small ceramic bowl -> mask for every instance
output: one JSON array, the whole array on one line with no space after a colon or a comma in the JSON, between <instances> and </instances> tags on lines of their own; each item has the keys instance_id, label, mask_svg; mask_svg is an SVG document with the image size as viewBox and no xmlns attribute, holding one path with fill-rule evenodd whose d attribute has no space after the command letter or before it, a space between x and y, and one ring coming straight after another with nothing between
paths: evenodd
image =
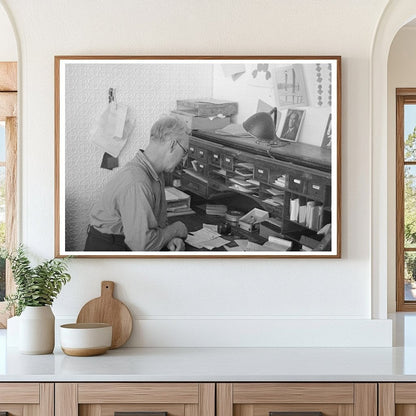
<instances>
[{"instance_id":1,"label":"small ceramic bowl","mask_svg":"<svg viewBox=\"0 0 416 416\"><path fill-rule=\"evenodd\" d=\"M112 335L112 326L105 323L72 323L70 324L65 324L60 326L60 335L61 347L64 353L73 356L90 356L103 354L111 347Z\"/></svg>"}]
</instances>

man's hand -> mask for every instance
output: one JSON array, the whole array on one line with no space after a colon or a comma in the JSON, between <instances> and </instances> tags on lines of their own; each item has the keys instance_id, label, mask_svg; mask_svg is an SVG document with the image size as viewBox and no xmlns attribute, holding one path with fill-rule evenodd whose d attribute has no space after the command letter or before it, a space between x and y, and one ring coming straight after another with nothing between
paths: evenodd
<instances>
[{"instance_id":1,"label":"man's hand","mask_svg":"<svg viewBox=\"0 0 416 416\"><path fill-rule=\"evenodd\" d=\"M168 250L173 251L184 251L185 249L185 244L183 240L180 238L176 237L169 241L169 242L167 245Z\"/></svg>"},{"instance_id":2,"label":"man's hand","mask_svg":"<svg viewBox=\"0 0 416 416\"><path fill-rule=\"evenodd\" d=\"M186 228L185 224L179 221L177 221L172 224L175 228L175 237L186 238L188 234L187 226Z\"/></svg>"}]
</instances>

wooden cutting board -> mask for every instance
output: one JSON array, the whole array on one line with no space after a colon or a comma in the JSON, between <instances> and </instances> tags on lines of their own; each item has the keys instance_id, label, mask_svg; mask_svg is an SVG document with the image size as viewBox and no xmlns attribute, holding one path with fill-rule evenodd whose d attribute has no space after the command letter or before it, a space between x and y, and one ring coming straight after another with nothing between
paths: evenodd
<instances>
[{"instance_id":1,"label":"wooden cutting board","mask_svg":"<svg viewBox=\"0 0 416 416\"><path fill-rule=\"evenodd\" d=\"M112 325L112 340L111 349L117 348L121 346L127 341L131 334L132 330L132 317L127 307L120 301L113 297L113 293L115 284L111 281L103 281L101 284L101 296L90 301L83 306L78 315L77 319L77 323L107 323Z\"/></svg>"}]
</instances>

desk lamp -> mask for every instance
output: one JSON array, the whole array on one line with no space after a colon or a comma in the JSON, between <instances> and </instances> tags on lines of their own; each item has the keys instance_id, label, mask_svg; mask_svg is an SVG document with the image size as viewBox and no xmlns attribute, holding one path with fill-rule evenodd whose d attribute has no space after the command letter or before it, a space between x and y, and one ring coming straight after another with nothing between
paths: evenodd
<instances>
[{"instance_id":1,"label":"desk lamp","mask_svg":"<svg viewBox=\"0 0 416 416\"><path fill-rule=\"evenodd\" d=\"M269 112L260 112L256 113L243 122L243 127L247 132L253 136L260 142L265 142L272 146L281 146L286 144L279 139L276 134L277 107L275 107Z\"/></svg>"}]
</instances>

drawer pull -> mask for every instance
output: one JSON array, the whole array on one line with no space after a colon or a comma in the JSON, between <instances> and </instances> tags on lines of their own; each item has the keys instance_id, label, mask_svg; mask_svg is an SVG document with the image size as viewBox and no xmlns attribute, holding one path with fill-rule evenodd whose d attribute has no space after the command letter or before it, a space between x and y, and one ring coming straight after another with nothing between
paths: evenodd
<instances>
[{"instance_id":1,"label":"drawer pull","mask_svg":"<svg viewBox=\"0 0 416 416\"><path fill-rule=\"evenodd\" d=\"M200 155L204 155L204 151L201 151L200 149L199 153Z\"/></svg>"},{"instance_id":2,"label":"drawer pull","mask_svg":"<svg viewBox=\"0 0 416 416\"><path fill-rule=\"evenodd\" d=\"M261 169L257 169L257 172L261 174L265 173L263 172L265 171Z\"/></svg>"},{"instance_id":3,"label":"drawer pull","mask_svg":"<svg viewBox=\"0 0 416 416\"><path fill-rule=\"evenodd\" d=\"M141 411L133 412L135 411L131 412L116 412L115 411L114 416L167 416L167 412L161 412Z\"/></svg>"},{"instance_id":4,"label":"drawer pull","mask_svg":"<svg viewBox=\"0 0 416 416\"><path fill-rule=\"evenodd\" d=\"M323 416L323 413L321 412L305 412L293 411L290 411L286 412L269 412L269 416Z\"/></svg>"},{"instance_id":5,"label":"drawer pull","mask_svg":"<svg viewBox=\"0 0 416 416\"><path fill-rule=\"evenodd\" d=\"M312 185L312 188L315 190L320 190L320 186L318 185Z\"/></svg>"},{"instance_id":6,"label":"drawer pull","mask_svg":"<svg viewBox=\"0 0 416 416\"><path fill-rule=\"evenodd\" d=\"M293 182L297 184L301 184L301 180L299 179L293 179Z\"/></svg>"},{"instance_id":7,"label":"drawer pull","mask_svg":"<svg viewBox=\"0 0 416 416\"><path fill-rule=\"evenodd\" d=\"M194 152L194 147L190 147L189 150L192 152Z\"/></svg>"},{"instance_id":8,"label":"drawer pull","mask_svg":"<svg viewBox=\"0 0 416 416\"><path fill-rule=\"evenodd\" d=\"M232 162L231 161L231 159L229 158L225 158L225 161L228 163Z\"/></svg>"},{"instance_id":9,"label":"drawer pull","mask_svg":"<svg viewBox=\"0 0 416 416\"><path fill-rule=\"evenodd\" d=\"M217 154L213 154L213 158L216 159L220 158L219 157L219 155Z\"/></svg>"}]
</instances>

